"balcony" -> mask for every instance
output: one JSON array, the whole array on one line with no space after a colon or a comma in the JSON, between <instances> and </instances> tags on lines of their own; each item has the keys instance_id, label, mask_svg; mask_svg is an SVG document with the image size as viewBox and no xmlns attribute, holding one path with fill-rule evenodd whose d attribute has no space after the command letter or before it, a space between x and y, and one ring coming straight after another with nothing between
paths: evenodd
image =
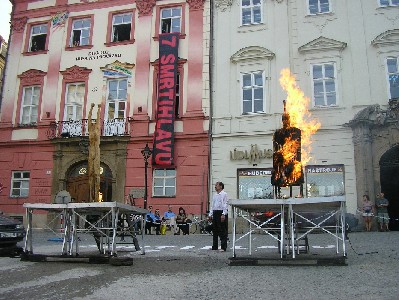
<instances>
[{"instance_id":1,"label":"balcony","mask_svg":"<svg viewBox=\"0 0 399 300\"><path fill-rule=\"evenodd\" d=\"M61 138L80 137L89 135L88 128L88 119L80 119L82 120L77 120L61 121L52 123L47 133L49 139ZM117 119L106 120L102 122L101 131L101 136L125 136L129 135L129 123L127 118L115 118Z\"/></svg>"}]
</instances>

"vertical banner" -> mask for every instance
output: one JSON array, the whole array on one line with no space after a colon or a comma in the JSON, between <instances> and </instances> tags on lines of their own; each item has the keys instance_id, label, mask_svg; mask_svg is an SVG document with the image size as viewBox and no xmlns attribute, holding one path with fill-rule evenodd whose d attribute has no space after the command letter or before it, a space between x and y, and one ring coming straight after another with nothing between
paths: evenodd
<instances>
[{"instance_id":1,"label":"vertical banner","mask_svg":"<svg viewBox=\"0 0 399 300\"><path fill-rule=\"evenodd\" d=\"M158 93L156 117L156 124L153 143L153 165L170 166L174 164L174 129L176 85L178 62L178 49L179 33L159 34L159 63L158 86Z\"/></svg>"}]
</instances>

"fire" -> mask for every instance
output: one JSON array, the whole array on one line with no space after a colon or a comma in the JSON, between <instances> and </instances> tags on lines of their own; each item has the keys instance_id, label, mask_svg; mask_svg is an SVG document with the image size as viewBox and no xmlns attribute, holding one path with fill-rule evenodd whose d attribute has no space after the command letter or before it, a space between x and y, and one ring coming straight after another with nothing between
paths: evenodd
<instances>
[{"instance_id":1,"label":"fire","mask_svg":"<svg viewBox=\"0 0 399 300\"><path fill-rule=\"evenodd\" d=\"M298 87L295 81L295 77L291 74L289 69L286 68L281 71L280 84L287 93L287 99L286 103L287 113L289 114L291 126L301 130L301 142L302 146L301 159L303 165L306 165L311 159L310 153L311 151L312 135L315 134L321 125L316 119L312 119L311 113L308 110L310 99L304 95L303 91Z\"/></svg>"}]
</instances>

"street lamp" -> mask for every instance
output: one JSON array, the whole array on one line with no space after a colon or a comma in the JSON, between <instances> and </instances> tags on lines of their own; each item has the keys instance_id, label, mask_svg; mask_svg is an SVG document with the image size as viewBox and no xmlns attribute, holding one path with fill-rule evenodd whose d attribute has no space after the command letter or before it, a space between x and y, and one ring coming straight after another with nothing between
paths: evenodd
<instances>
[{"instance_id":1,"label":"street lamp","mask_svg":"<svg viewBox=\"0 0 399 300\"><path fill-rule=\"evenodd\" d=\"M152 153L151 149L148 147L148 143L146 143L146 145L144 149L141 152L143 156L145 164L145 182L144 199L144 209L147 209L147 176L148 160L150 157Z\"/></svg>"}]
</instances>

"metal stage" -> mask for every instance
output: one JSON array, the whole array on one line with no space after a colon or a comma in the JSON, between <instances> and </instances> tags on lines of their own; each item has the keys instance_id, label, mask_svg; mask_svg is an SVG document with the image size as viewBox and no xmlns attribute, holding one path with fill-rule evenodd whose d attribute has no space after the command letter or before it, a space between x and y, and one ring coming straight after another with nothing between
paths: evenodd
<instances>
[{"instance_id":1,"label":"metal stage","mask_svg":"<svg viewBox=\"0 0 399 300\"><path fill-rule=\"evenodd\" d=\"M235 200L230 200L229 203L232 209L233 233L233 256L231 259L231 264L235 265L239 262L254 264L254 260L252 254L252 247L253 233L258 233L255 238L270 237L277 241L279 255L273 258L274 264L281 265L283 261L289 260L292 264L298 264L306 257L298 254L300 254L300 242L304 242L304 247L306 254L309 250L308 237L309 233L325 233L332 237L335 242L336 254L340 262L344 261L346 257L345 232L345 225L346 201L345 196L334 196L330 197L300 198L277 199ZM236 252L236 246L238 242L245 239L248 240L249 257L238 258ZM243 235L237 238L237 221L238 217L244 219L248 225L245 229ZM256 212L271 212L270 216L260 221L255 221L254 216ZM255 264L262 264L265 258L260 258ZM312 219L310 216L318 215L317 219ZM341 248L342 256L338 256Z\"/></svg>"},{"instance_id":2,"label":"metal stage","mask_svg":"<svg viewBox=\"0 0 399 300\"><path fill-rule=\"evenodd\" d=\"M23 205L26 209L26 214L28 222L24 248L25 254L33 254L33 235L32 218L34 211L46 211L56 214L55 219L62 220L62 224L63 240L61 252L61 256L79 256L79 240L77 234L81 232L92 233L98 243L100 252L109 256L117 256L116 239L118 227L118 223L122 214L126 216L135 215L139 215L142 217L141 228L141 239L142 243L141 248L142 254L145 254L144 239L145 216L148 211L144 209L121 203L115 202L93 202L91 203L70 203L64 204L26 203ZM137 241L134 231L131 237ZM78 226L78 224L84 224L83 228Z\"/></svg>"}]
</instances>

